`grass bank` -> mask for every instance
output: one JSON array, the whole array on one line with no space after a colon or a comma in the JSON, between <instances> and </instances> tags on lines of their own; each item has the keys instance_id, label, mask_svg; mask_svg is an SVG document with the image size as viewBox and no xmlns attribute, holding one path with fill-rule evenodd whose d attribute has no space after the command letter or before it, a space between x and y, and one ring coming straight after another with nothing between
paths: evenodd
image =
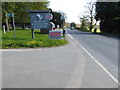
<instances>
[{"instance_id":1,"label":"grass bank","mask_svg":"<svg viewBox=\"0 0 120 90\"><path fill-rule=\"evenodd\" d=\"M35 30L34 35L35 33L35 39L30 38L32 37L31 35L31 31L30 29L26 29L22 30L18 29L16 31L16 39L14 39L14 32L15 31L11 30L8 32L4 34L2 31L2 48L6 48L4 49L9 48L28 48L43 47L47 47L58 46L63 45L67 43L67 40L65 39L49 39L49 38L48 34L40 34L40 31L39 30Z\"/></svg>"},{"instance_id":2,"label":"grass bank","mask_svg":"<svg viewBox=\"0 0 120 90\"><path fill-rule=\"evenodd\" d=\"M118 33L113 33L101 32L100 34L105 36L117 38L120 38L120 32Z\"/></svg>"},{"instance_id":3,"label":"grass bank","mask_svg":"<svg viewBox=\"0 0 120 90\"><path fill-rule=\"evenodd\" d=\"M89 28L86 29L86 30L78 28L76 28L76 30L86 32L90 32ZM101 33L100 29L98 29L97 28L96 33ZM91 32L94 33L94 29L93 28Z\"/></svg>"},{"instance_id":4,"label":"grass bank","mask_svg":"<svg viewBox=\"0 0 120 90\"><path fill-rule=\"evenodd\" d=\"M98 34L110 37L120 38L120 33L113 33L101 32L100 29L97 29L96 33L98 33ZM76 30L86 32L90 32L90 30L88 29L84 30L79 28L76 28ZM94 33L94 29L93 28L91 32Z\"/></svg>"}]
</instances>

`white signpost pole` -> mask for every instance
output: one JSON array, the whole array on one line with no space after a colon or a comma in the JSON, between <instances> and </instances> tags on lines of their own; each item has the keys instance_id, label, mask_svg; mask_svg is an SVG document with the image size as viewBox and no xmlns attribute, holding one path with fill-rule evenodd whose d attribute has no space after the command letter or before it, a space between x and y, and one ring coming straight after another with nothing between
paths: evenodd
<instances>
[{"instance_id":1,"label":"white signpost pole","mask_svg":"<svg viewBox=\"0 0 120 90\"><path fill-rule=\"evenodd\" d=\"M6 33L5 29L5 25L3 25L4 34L5 33Z\"/></svg>"},{"instance_id":2,"label":"white signpost pole","mask_svg":"<svg viewBox=\"0 0 120 90\"><path fill-rule=\"evenodd\" d=\"M8 32L9 30L8 19L8 13L5 14L6 20L6 28Z\"/></svg>"},{"instance_id":3,"label":"white signpost pole","mask_svg":"<svg viewBox=\"0 0 120 90\"><path fill-rule=\"evenodd\" d=\"M13 22L14 34L14 38L16 38L16 32L14 19L14 13L12 13L12 18Z\"/></svg>"}]
</instances>

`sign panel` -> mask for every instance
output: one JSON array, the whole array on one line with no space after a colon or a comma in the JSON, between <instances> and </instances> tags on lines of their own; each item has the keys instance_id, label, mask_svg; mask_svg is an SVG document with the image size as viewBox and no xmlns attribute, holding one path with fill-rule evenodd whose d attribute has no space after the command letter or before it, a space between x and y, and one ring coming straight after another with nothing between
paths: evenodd
<instances>
[{"instance_id":1,"label":"sign panel","mask_svg":"<svg viewBox=\"0 0 120 90\"><path fill-rule=\"evenodd\" d=\"M61 31L49 31L49 39L61 39Z\"/></svg>"},{"instance_id":2,"label":"sign panel","mask_svg":"<svg viewBox=\"0 0 120 90\"><path fill-rule=\"evenodd\" d=\"M53 16L51 13L47 13L46 15L46 19L51 20L52 20Z\"/></svg>"},{"instance_id":3,"label":"sign panel","mask_svg":"<svg viewBox=\"0 0 120 90\"><path fill-rule=\"evenodd\" d=\"M50 13L30 13L31 29L50 29L50 18L51 18L48 14Z\"/></svg>"},{"instance_id":4,"label":"sign panel","mask_svg":"<svg viewBox=\"0 0 120 90\"><path fill-rule=\"evenodd\" d=\"M12 13L8 13L7 12L6 17L14 17L14 14Z\"/></svg>"}]
</instances>

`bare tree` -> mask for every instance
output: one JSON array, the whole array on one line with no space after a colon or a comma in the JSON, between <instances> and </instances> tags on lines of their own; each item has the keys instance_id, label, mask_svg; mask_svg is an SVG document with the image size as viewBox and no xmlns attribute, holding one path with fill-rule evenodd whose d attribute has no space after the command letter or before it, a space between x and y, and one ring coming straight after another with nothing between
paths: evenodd
<instances>
[{"instance_id":1,"label":"bare tree","mask_svg":"<svg viewBox=\"0 0 120 90\"><path fill-rule=\"evenodd\" d=\"M84 15L80 17L81 29L87 30L86 29L88 25L88 20L86 16Z\"/></svg>"},{"instance_id":2,"label":"bare tree","mask_svg":"<svg viewBox=\"0 0 120 90\"><path fill-rule=\"evenodd\" d=\"M87 17L89 21L89 27L91 32L92 30L96 24L97 22L95 19L95 4L97 3L93 2L90 2L86 4L88 5L84 7L88 8L87 9L85 13L86 13L86 17Z\"/></svg>"}]
</instances>

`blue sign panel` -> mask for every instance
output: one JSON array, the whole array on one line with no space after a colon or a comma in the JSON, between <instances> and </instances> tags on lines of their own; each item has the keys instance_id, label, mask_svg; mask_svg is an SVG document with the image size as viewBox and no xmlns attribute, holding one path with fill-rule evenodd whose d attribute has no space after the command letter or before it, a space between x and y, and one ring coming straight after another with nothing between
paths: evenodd
<instances>
[{"instance_id":1,"label":"blue sign panel","mask_svg":"<svg viewBox=\"0 0 120 90\"><path fill-rule=\"evenodd\" d=\"M34 12L36 13L30 13L31 29L50 29L50 21L48 17L48 14L50 13L40 13L42 12L38 13Z\"/></svg>"},{"instance_id":2,"label":"blue sign panel","mask_svg":"<svg viewBox=\"0 0 120 90\"><path fill-rule=\"evenodd\" d=\"M7 12L6 17L14 17L14 14L12 13L8 13Z\"/></svg>"}]
</instances>

